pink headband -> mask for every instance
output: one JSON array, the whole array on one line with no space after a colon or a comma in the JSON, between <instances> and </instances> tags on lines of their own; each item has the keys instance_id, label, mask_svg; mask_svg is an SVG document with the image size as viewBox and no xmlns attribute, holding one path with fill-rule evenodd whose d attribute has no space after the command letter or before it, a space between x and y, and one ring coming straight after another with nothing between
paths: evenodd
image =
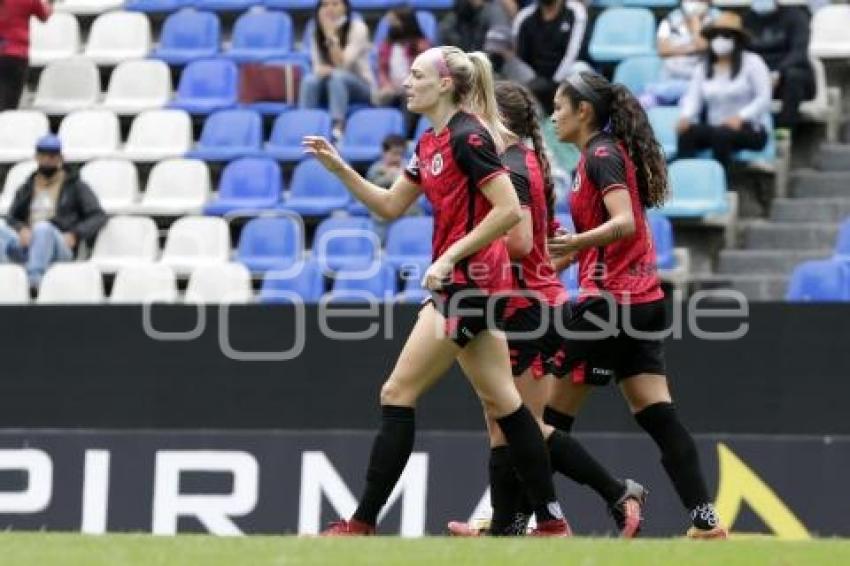
<instances>
[{"instance_id":1,"label":"pink headband","mask_svg":"<svg viewBox=\"0 0 850 566\"><path fill-rule=\"evenodd\" d=\"M440 78L447 77L451 77L451 74L445 59L443 55L442 49L436 47L427 50L433 52L433 56L431 58Z\"/></svg>"}]
</instances>

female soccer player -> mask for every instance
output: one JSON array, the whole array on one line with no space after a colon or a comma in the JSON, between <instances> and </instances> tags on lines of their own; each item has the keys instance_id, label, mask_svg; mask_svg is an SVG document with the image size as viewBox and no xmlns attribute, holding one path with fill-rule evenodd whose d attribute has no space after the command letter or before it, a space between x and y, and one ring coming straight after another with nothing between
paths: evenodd
<instances>
[{"instance_id":1,"label":"female soccer player","mask_svg":"<svg viewBox=\"0 0 850 566\"><path fill-rule=\"evenodd\" d=\"M662 454L661 461L693 523L687 534L694 538L726 538L727 532L721 525L709 496L693 438L681 423L673 405L666 378L662 334L667 327L666 312L656 266L656 258L646 217L646 208L660 206L667 195L666 161L642 108L628 89L589 72L570 76L556 93L553 120L560 141L574 143L582 150L570 198L570 208L577 233L561 234L549 240L549 250L556 262L578 253L581 290L580 304L569 329L575 331L600 332L584 315L589 313L606 321L616 321L617 335L604 338L568 340L564 360L555 375L566 378L557 380L544 416L546 423L568 432L592 385L606 383L614 377L639 425L654 439Z\"/></svg>"},{"instance_id":2,"label":"female soccer player","mask_svg":"<svg viewBox=\"0 0 850 566\"><path fill-rule=\"evenodd\" d=\"M305 151L315 156L344 182L351 192L375 213L387 219L398 218L423 191L434 209L433 262L424 275L423 285L434 292L435 299L425 304L391 374L381 389L382 424L371 451L365 491L352 518L333 523L325 535L362 535L374 533L378 515L406 465L414 443L414 407L419 395L436 382L457 358L488 414L495 419L511 447L512 462L527 486L538 523L537 535L564 536L570 532L556 499L544 440L533 416L522 402L511 377L509 354L504 338L494 331L500 325L503 303L496 294L512 289L510 263L503 235L522 218L517 196L497 155L507 131L500 122L493 93L492 71L485 55L478 53L467 54L454 47L431 48L417 57L405 85L409 111L425 115L433 126L421 138L407 170L388 191L370 184L346 164L327 140L319 137L304 138Z\"/></svg>"},{"instance_id":3,"label":"female soccer player","mask_svg":"<svg viewBox=\"0 0 850 566\"><path fill-rule=\"evenodd\" d=\"M555 234L553 181L537 116L537 105L530 91L517 83L499 81L495 90L499 111L511 133L505 142L509 145L501 157L508 169L522 208L523 218L508 234L507 245L512 258L519 291L509 300L506 325L513 375L523 400L541 424L549 448L552 468L570 478L595 490L606 502L617 523L621 536L632 537L638 533L641 522L641 508L646 491L633 481L619 482L591 457L571 435L542 423L543 412L553 381L550 359L561 349L563 342L557 328L566 328L571 315L567 294L554 269L547 250L547 237ZM452 521L447 528L456 536L477 536L485 530L491 535L524 535L529 516L523 504L524 489L511 463L508 446L496 423L488 418L491 451L489 464L490 492L493 515L488 525ZM524 141L531 140L531 149Z\"/></svg>"}]
</instances>

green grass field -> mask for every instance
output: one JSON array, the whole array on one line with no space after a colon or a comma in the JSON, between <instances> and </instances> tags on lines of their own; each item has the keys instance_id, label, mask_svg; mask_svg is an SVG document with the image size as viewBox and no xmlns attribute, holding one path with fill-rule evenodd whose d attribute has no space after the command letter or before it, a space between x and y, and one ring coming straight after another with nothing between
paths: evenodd
<instances>
[{"instance_id":1,"label":"green grass field","mask_svg":"<svg viewBox=\"0 0 850 566\"><path fill-rule=\"evenodd\" d=\"M721 565L804 565L825 564L831 566L850 564L850 541L826 540L807 542L783 542L770 539L705 542L665 539L626 541L580 538L568 540L456 539L433 537L411 540L388 537L365 539L318 539L287 537L261 537L219 538L204 536L155 537L144 535L113 535L98 537L69 534L0 533L0 566L187 566L194 565L213 566L234 565L259 566L320 565L324 566L391 565L444 566L467 565L577 565L676 566Z\"/></svg>"}]
</instances>

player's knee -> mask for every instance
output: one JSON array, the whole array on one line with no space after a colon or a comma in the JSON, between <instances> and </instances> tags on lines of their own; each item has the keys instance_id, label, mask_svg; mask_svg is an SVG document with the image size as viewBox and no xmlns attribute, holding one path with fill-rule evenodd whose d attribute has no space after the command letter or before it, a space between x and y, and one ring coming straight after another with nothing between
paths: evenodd
<instances>
[{"instance_id":1,"label":"player's knee","mask_svg":"<svg viewBox=\"0 0 850 566\"><path fill-rule=\"evenodd\" d=\"M381 388L380 395L380 401L381 405L386 405L405 406L415 401L415 395L398 384L398 383L391 379L385 382Z\"/></svg>"}]
</instances>

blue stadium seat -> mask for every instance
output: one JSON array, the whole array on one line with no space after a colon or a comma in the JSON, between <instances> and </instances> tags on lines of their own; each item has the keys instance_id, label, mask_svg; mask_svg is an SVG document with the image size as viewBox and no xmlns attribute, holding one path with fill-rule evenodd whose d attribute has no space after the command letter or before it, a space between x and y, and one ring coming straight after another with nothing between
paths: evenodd
<instances>
[{"instance_id":1,"label":"blue stadium seat","mask_svg":"<svg viewBox=\"0 0 850 566\"><path fill-rule=\"evenodd\" d=\"M671 198L659 211L667 217L681 217L700 218L707 215L727 213L729 208L727 198L727 187L725 173L721 165L713 159L681 159L672 163L668 169L668 174Z\"/></svg>"},{"instance_id":2,"label":"blue stadium seat","mask_svg":"<svg viewBox=\"0 0 850 566\"><path fill-rule=\"evenodd\" d=\"M556 213L555 218L563 229L571 233L575 233L575 226L570 214L566 213Z\"/></svg>"},{"instance_id":3,"label":"blue stadium seat","mask_svg":"<svg viewBox=\"0 0 850 566\"><path fill-rule=\"evenodd\" d=\"M836 302L850 301L850 266L844 262L828 259L826 260L814 260L803 262L796 267L790 278L786 299L791 302Z\"/></svg>"},{"instance_id":4,"label":"blue stadium seat","mask_svg":"<svg viewBox=\"0 0 850 566\"><path fill-rule=\"evenodd\" d=\"M429 121L425 116L421 116L418 121L413 140L418 141L425 132L431 125Z\"/></svg>"},{"instance_id":5,"label":"blue stadium seat","mask_svg":"<svg viewBox=\"0 0 850 566\"><path fill-rule=\"evenodd\" d=\"M340 153L347 161L356 162L372 162L381 156L382 151L381 144L384 138L390 134L404 135L403 116L399 110L392 108L370 108L357 111L351 115L346 125L344 137L340 147Z\"/></svg>"},{"instance_id":6,"label":"blue stadium seat","mask_svg":"<svg viewBox=\"0 0 850 566\"><path fill-rule=\"evenodd\" d=\"M656 55L643 55L625 58L617 64L613 78L614 82L623 84L634 94L638 96L642 94L648 85L658 81L661 75L662 67L662 59Z\"/></svg>"},{"instance_id":7,"label":"blue stadium seat","mask_svg":"<svg viewBox=\"0 0 850 566\"><path fill-rule=\"evenodd\" d=\"M275 270L285 270L302 260L304 251L304 237L302 223L291 217L261 217L250 220L242 229L235 258L253 272L265 272Z\"/></svg>"},{"instance_id":8,"label":"blue stadium seat","mask_svg":"<svg viewBox=\"0 0 850 566\"><path fill-rule=\"evenodd\" d=\"M360 10L386 10L406 4L406 0L351 0L351 5L353 9Z\"/></svg>"},{"instance_id":9,"label":"blue stadium seat","mask_svg":"<svg viewBox=\"0 0 850 566\"><path fill-rule=\"evenodd\" d=\"M663 8L670 8L679 6L679 0L593 0L591 6L603 8L622 6L627 7Z\"/></svg>"},{"instance_id":10,"label":"blue stadium seat","mask_svg":"<svg viewBox=\"0 0 850 566\"><path fill-rule=\"evenodd\" d=\"M200 12L193 9L185 9L171 15L165 20L160 36L160 43L158 48L153 52L152 56L173 65L182 65L201 58L213 57L218 53L221 40L220 33L220 21L216 15L208 12Z\"/></svg>"},{"instance_id":11,"label":"blue stadium seat","mask_svg":"<svg viewBox=\"0 0 850 566\"><path fill-rule=\"evenodd\" d=\"M350 202L351 198L347 189L337 177L328 171L316 159L308 159L299 163L295 168L290 185L290 195L281 206L284 209L293 211L305 216L326 216L335 210L346 208Z\"/></svg>"},{"instance_id":12,"label":"blue stadium seat","mask_svg":"<svg viewBox=\"0 0 850 566\"><path fill-rule=\"evenodd\" d=\"M576 301L578 297L580 285L579 282L579 267L578 262L574 262L560 273L560 279L569 294L570 301Z\"/></svg>"},{"instance_id":13,"label":"blue stadium seat","mask_svg":"<svg viewBox=\"0 0 850 566\"><path fill-rule=\"evenodd\" d=\"M399 303L410 304L421 304L427 299L431 298L431 292L423 288L418 288L416 289L406 289L402 291L396 296L395 301Z\"/></svg>"},{"instance_id":14,"label":"blue stadium seat","mask_svg":"<svg viewBox=\"0 0 850 566\"><path fill-rule=\"evenodd\" d=\"M264 0L263 3L267 8L275 9L279 9L287 11L292 10L313 10L318 3L318 0Z\"/></svg>"},{"instance_id":15,"label":"blue stadium seat","mask_svg":"<svg viewBox=\"0 0 850 566\"><path fill-rule=\"evenodd\" d=\"M680 111L678 107L668 107L658 106L649 109L647 113L650 124L657 139L661 144L668 161L672 161L675 157L677 152L677 133L676 128L680 115Z\"/></svg>"},{"instance_id":16,"label":"blue stadium seat","mask_svg":"<svg viewBox=\"0 0 850 566\"><path fill-rule=\"evenodd\" d=\"M265 274L259 298L262 303L291 303L295 302L293 295L300 298L303 303L317 303L325 291L324 276L322 271L315 261L306 261L282 271L269 271Z\"/></svg>"},{"instance_id":17,"label":"blue stadium seat","mask_svg":"<svg viewBox=\"0 0 850 566\"><path fill-rule=\"evenodd\" d=\"M417 201L420 208L423 214L429 216L433 215L433 208L430 202L424 194L421 194Z\"/></svg>"},{"instance_id":18,"label":"blue stadium seat","mask_svg":"<svg viewBox=\"0 0 850 566\"><path fill-rule=\"evenodd\" d=\"M407 3L413 8L419 10L449 10L453 8L455 4L455 0L411 0Z\"/></svg>"},{"instance_id":19,"label":"blue stadium seat","mask_svg":"<svg viewBox=\"0 0 850 566\"><path fill-rule=\"evenodd\" d=\"M231 48L224 54L237 62L259 61L286 56L292 48L293 35L291 18L288 13L258 9L247 12L238 18L234 26Z\"/></svg>"},{"instance_id":20,"label":"blue stadium seat","mask_svg":"<svg viewBox=\"0 0 850 566\"><path fill-rule=\"evenodd\" d=\"M773 119L771 113L766 113L763 125L768 134L766 144L764 148L760 150L744 150L738 151L735 155L736 161L745 162L743 163L762 162L771 163L775 161L777 157L777 149L775 140Z\"/></svg>"},{"instance_id":21,"label":"blue stadium seat","mask_svg":"<svg viewBox=\"0 0 850 566\"><path fill-rule=\"evenodd\" d=\"M420 10L416 12L416 17L423 34L433 46L438 44L438 25L436 17L432 12L424 10ZM376 27L372 41L375 51L381 43L386 39L389 28L388 17L386 15L379 20ZM356 2L360 0L355 0L352 4L353 7L357 8ZM403 2L396 4L399 5L403 4ZM384 0L376 0L380 2Z\"/></svg>"},{"instance_id":22,"label":"blue stadium seat","mask_svg":"<svg viewBox=\"0 0 850 566\"><path fill-rule=\"evenodd\" d=\"M333 271L362 269L370 265L378 258L380 250L380 242L371 219L367 218L341 217L332 217L324 220L319 224L314 237L312 248L313 255L322 267Z\"/></svg>"},{"instance_id":23,"label":"blue stadium seat","mask_svg":"<svg viewBox=\"0 0 850 566\"><path fill-rule=\"evenodd\" d=\"M194 0L194 4L198 9L219 12L240 12L248 9L258 2L258 0Z\"/></svg>"},{"instance_id":24,"label":"blue stadium seat","mask_svg":"<svg viewBox=\"0 0 850 566\"><path fill-rule=\"evenodd\" d=\"M386 242L386 258L389 263L397 268L407 264L427 262L431 260L432 252L433 218L429 216L421 216L419 217L402 217L388 227Z\"/></svg>"},{"instance_id":25,"label":"blue stadium seat","mask_svg":"<svg viewBox=\"0 0 850 566\"><path fill-rule=\"evenodd\" d=\"M676 268L676 259L674 253L674 244L673 231L671 223L665 216L655 212L649 212L647 217L657 257L657 265L660 270L670 270Z\"/></svg>"},{"instance_id":26,"label":"blue stadium seat","mask_svg":"<svg viewBox=\"0 0 850 566\"><path fill-rule=\"evenodd\" d=\"M204 124L200 139L195 149L187 153L187 157L200 159L208 161L228 161L242 157L251 157L260 154L262 139L262 119L258 113L247 110L234 109L219 111L209 116Z\"/></svg>"},{"instance_id":27,"label":"blue stadium seat","mask_svg":"<svg viewBox=\"0 0 850 566\"><path fill-rule=\"evenodd\" d=\"M656 31L655 19L651 11L645 8L626 8L618 7L605 10L596 20L589 45L589 54L595 62L617 62L632 56L650 55L655 53Z\"/></svg>"},{"instance_id":28,"label":"blue stadium seat","mask_svg":"<svg viewBox=\"0 0 850 566\"><path fill-rule=\"evenodd\" d=\"M175 12L183 8L190 7L194 4L192 0L128 0L124 6L124 10L146 13L168 13Z\"/></svg>"},{"instance_id":29,"label":"blue stadium seat","mask_svg":"<svg viewBox=\"0 0 850 566\"><path fill-rule=\"evenodd\" d=\"M265 157L248 157L232 161L223 170L216 199L207 205L204 210L205 214L220 216L239 211L257 211L275 208L280 202L282 194L282 178L280 168L276 161Z\"/></svg>"},{"instance_id":30,"label":"blue stadium seat","mask_svg":"<svg viewBox=\"0 0 850 566\"><path fill-rule=\"evenodd\" d=\"M841 224L836 242L835 251L836 258L850 262L850 218L846 218Z\"/></svg>"},{"instance_id":31,"label":"blue stadium seat","mask_svg":"<svg viewBox=\"0 0 850 566\"><path fill-rule=\"evenodd\" d=\"M265 147L266 153L278 160L285 162L296 162L301 160L304 155L301 143L304 135L320 135L330 139L331 135L332 123L330 116L325 110L317 109L298 109L281 114L275 121L270 138Z\"/></svg>"},{"instance_id":32,"label":"blue stadium seat","mask_svg":"<svg viewBox=\"0 0 850 566\"><path fill-rule=\"evenodd\" d=\"M381 302L387 302L392 301L397 291L396 274L392 267L384 263L380 263L367 270L356 270L352 271L344 270L338 272L335 277L332 291L328 296L328 301L336 303L363 303L371 300Z\"/></svg>"},{"instance_id":33,"label":"blue stadium seat","mask_svg":"<svg viewBox=\"0 0 850 566\"><path fill-rule=\"evenodd\" d=\"M182 72L176 96L169 107L183 110L195 115L204 115L220 110L234 107L237 102L238 76L238 70L234 62L224 59L208 59L189 63Z\"/></svg>"}]
</instances>

